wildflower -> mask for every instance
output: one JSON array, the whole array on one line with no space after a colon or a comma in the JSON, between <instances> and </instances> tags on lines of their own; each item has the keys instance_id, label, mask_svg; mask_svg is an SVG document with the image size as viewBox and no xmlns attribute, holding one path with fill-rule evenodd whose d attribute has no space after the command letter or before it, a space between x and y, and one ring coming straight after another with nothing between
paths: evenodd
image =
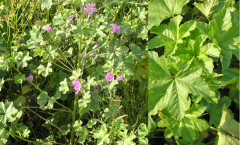
<instances>
[{"instance_id":1,"label":"wildflower","mask_svg":"<svg viewBox=\"0 0 240 145\"><path fill-rule=\"evenodd\" d=\"M121 30L120 31L120 26L117 26L117 24L112 24L113 32L114 33L120 32Z\"/></svg>"},{"instance_id":2,"label":"wildflower","mask_svg":"<svg viewBox=\"0 0 240 145\"><path fill-rule=\"evenodd\" d=\"M122 75L118 77L117 80L118 81L123 81L123 79Z\"/></svg>"},{"instance_id":3,"label":"wildflower","mask_svg":"<svg viewBox=\"0 0 240 145\"><path fill-rule=\"evenodd\" d=\"M92 20L92 24L94 24L94 20Z\"/></svg>"},{"instance_id":4,"label":"wildflower","mask_svg":"<svg viewBox=\"0 0 240 145\"><path fill-rule=\"evenodd\" d=\"M98 56L96 55L94 59L92 60L95 61L96 60Z\"/></svg>"},{"instance_id":5,"label":"wildflower","mask_svg":"<svg viewBox=\"0 0 240 145\"><path fill-rule=\"evenodd\" d=\"M23 39L21 39L20 38L19 43L22 43L23 41Z\"/></svg>"},{"instance_id":6,"label":"wildflower","mask_svg":"<svg viewBox=\"0 0 240 145\"><path fill-rule=\"evenodd\" d=\"M90 54L93 55L94 55L96 51L94 51Z\"/></svg>"},{"instance_id":7,"label":"wildflower","mask_svg":"<svg viewBox=\"0 0 240 145\"><path fill-rule=\"evenodd\" d=\"M71 21L71 19L67 19L67 23L70 23Z\"/></svg>"},{"instance_id":8,"label":"wildflower","mask_svg":"<svg viewBox=\"0 0 240 145\"><path fill-rule=\"evenodd\" d=\"M96 49L98 46L98 44L96 43L93 48L94 49Z\"/></svg>"},{"instance_id":9,"label":"wildflower","mask_svg":"<svg viewBox=\"0 0 240 145\"><path fill-rule=\"evenodd\" d=\"M74 15L70 16L70 19L73 20L74 16L72 16Z\"/></svg>"},{"instance_id":10,"label":"wildflower","mask_svg":"<svg viewBox=\"0 0 240 145\"><path fill-rule=\"evenodd\" d=\"M99 89L99 86L95 86L94 89L97 90Z\"/></svg>"},{"instance_id":11,"label":"wildflower","mask_svg":"<svg viewBox=\"0 0 240 145\"><path fill-rule=\"evenodd\" d=\"M47 26L46 28L45 26L45 30L48 32L52 31L51 30L51 27Z\"/></svg>"},{"instance_id":12,"label":"wildflower","mask_svg":"<svg viewBox=\"0 0 240 145\"><path fill-rule=\"evenodd\" d=\"M27 80L32 81L33 81L33 76L31 75L30 74L27 78Z\"/></svg>"},{"instance_id":13,"label":"wildflower","mask_svg":"<svg viewBox=\"0 0 240 145\"><path fill-rule=\"evenodd\" d=\"M76 92L75 93L76 96L80 90L82 86L78 78L75 82L72 82L72 86L74 86L74 90L78 91Z\"/></svg>"},{"instance_id":14,"label":"wildflower","mask_svg":"<svg viewBox=\"0 0 240 145\"><path fill-rule=\"evenodd\" d=\"M114 79L114 75L112 73L108 72L106 75L106 78L108 82L110 82Z\"/></svg>"},{"instance_id":15,"label":"wildflower","mask_svg":"<svg viewBox=\"0 0 240 145\"><path fill-rule=\"evenodd\" d=\"M208 105L205 106L206 108L207 111L209 107Z\"/></svg>"},{"instance_id":16,"label":"wildflower","mask_svg":"<svg viewBox=\"0 0 240 145\"><path fill-rule=\"evenodd\" d=\"M96 4L94 3L90 3L92 4L85 4L85 8L83 5L82 9L86 14L86 11L89 15L89 17L92 13L93 15L93 12L97 12L97 10L98 9L94 8Z\"/></svg>"},{"instance_id":17,"label":"wildflower","mask_svg":"<svg viewBox=\"0 0 240 145\"><path fill-rule=\"evenodd\" d=\"M81 61L81 65L84 61L84 60L83 58Z\"/></svg>"},{"instance_id":18,"label":"wildflower","mask_svg":"<svg viewBox=\"0 0 240 145\"><path fill-rule=\"evenodd\" d=\"M77 19L77 22L80 23L80 19Z\"/></svg>"},{"instance_id":19,"label":"wildflower","mask_svg":"<svg viewBox=\"0 0 240 145\"><path fill-rule=\"evenodd\" d=\"M82 54L85 59L86 57L86 53L84 51Z\"/></svg>"}]
</instances>

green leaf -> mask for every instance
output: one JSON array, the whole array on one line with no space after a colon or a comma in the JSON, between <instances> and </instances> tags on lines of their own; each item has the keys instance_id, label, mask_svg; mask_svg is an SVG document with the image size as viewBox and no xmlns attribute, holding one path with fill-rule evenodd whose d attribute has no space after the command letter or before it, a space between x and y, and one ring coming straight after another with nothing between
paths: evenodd
<instances>
[{"instance_id":1,"label":"green leaf","mask_svg":"<svg viewBox=\"0 0 240 145\"><path fill-rule=\"evenodd\" d=\"M52 0L42 0L41 9L43 11L45 9L49 10L51 8L52 4Z\"/></svg>"},{"instance_id":2,"label":"green leaf","mask_svg":"<svg viewBox=\"0 0 240 145\"><path fill-rule=\"evenodd\" d=\"M25 75L19 74L20 75L15 75L14 78L14 82L18 84L22 84L22 82L26 80L26 79Z\"/></svg>"},{"instance_id":3,"label":"green leaf","mask_svg":"<svg viewBox=\"0 0 240 145\"><path fill-rule=\"evenodd\" d=\"M45 92L41 93L37 98L37 104L41 105L40 106L40 108L44 108L45 105L48 101L48 94Z\"/></svg>"},{"instance_id":4,"label":"green leaf","mask_svg":"<svg viewBox=\"0 0 240 145\"><path fill-rule=\"evenodd\" d=\"M149 12L148 27L150 28L154 26L158 26L163 20L168 18L176 14L180 14L182 10L182 7L190 1L188 0L174 0L168 1L170 0L151 0L148 5L149 7Z\"/></svg>"},{"instance_id":5,"label":"green leaf","mask_svg":"<svg viewBox=\"0 0 240 145\"><path fill-rule=\"evenodd\" d=\"M65 24L65 20L64 22L62 15L61 17L61 13L59 13L59 14L54 16L53 19L53 24L56 25L60 25L61 26Z\"/></svg>"},{"instance_id":6,"label":"green leaf","mask_svg":"<svg viewBox=\"0 0 240 145\"><path fill-rule=\"evenodd\" d=\"M170 137L174 134L175 138L179 138L180 136L185 140L192 142L198 138L199 134L199 132L201 132L209 128L209 126L207 122L205 120L199 119L195 116L201 116L203 112L201 111L197 113L194 114L196 115L191 116L187 114L186 115L181 121L173 119L165 113L164 118L158 122L158 126L161 127L167 127L166 131L165 132L165 137L169 138ZM189 108L189 113L195 110L197 111L196 108L196 106L192 106L190 110Z\"/></svg>"},{"instance_id":7,"label":"green leaf","mask_svg":"<svg viewBox=\"0 0 240 145\"><path fill-rule=\"evenodd\" d=\"M76 131L78 131L82 130L82 126L80 125L82 125L82 121L80 120L76 120L73 126Z\"/></svg>"},{"instance_id":8,"label":"green leaf","mask_svg":"<svg viewBox=\"0 0 240 145\"><path fill-rule=\"evenodd\" d=\"M221 56L220 56L222 63L222 68L226 70L229 66L231 61L232 55L233 53L238 59L239 57L239 41L240 43L239 34L239 20L235 20L240 17L239 16L239 10L238 10L231 14L231 10L229 9L223 8L225 9L220 10L217 14L213 16L213 20L211 24L208 24L200 22L199 21L197 25L200 31L208 35L208 37L212 40L214 44L220 48L221 48Z\"/></svg>"},{"instance_id":9,"label":"green leaf","mask_svg":"<svg viewBox=\"0 0 240 145\"><path fill-rule=\"evenodd\" d=\"M231 99L229 97L225 96L219 100L218 103L219 104L210 104L209 106L209 110L210 118L209 122L210 126L212 124L214 124L215 127L218 127L221 119L222 113L222 111L218 108L223 108L221 107L225 104L228 108L231 104Z\"/></svg>"},{"instance_id":10,"label":"green leaf","mask_svg":"<svg viewBox=\"0 0 240 145\"><path fill-rule=\"evenodd\" d=\"M141 123L138 129L138 135L142 137L143 137L147 136L149 132L148 133L148 129L146 125L147 124Z\"/></svg>"},{"instance_id":11,"label":"green leaf","mask_svg":"<svg viewBox=\"0 0 240 145\"><path fill-rule=\"evenodd\" d=\"M16 118L16 116L18 112L18 110L14 107L13 102L5 102L7 103L0 102L0 122L3 122L1 123L6 124L8 122L13 122Z\"/></svg>"},{"instance_id":12,"label":"green leaf","mask_svg":"<svg viewBox=\"0 0 240 145\"><path fill-rule=\"evenodd\" d=\"M88 128L92 128L94 124L95 125L97 123L97 119L93 118L94 119L89 120L87 124Z\"/></svg>"},{"instance_id":13,"label":"green leaf","mask_svg":"<svg viewBox=\"0 0 240 145\"><path fill-rule=\"evenodd\" d=\"M219 126L218 138L216 140L216 144L219 145L223 144L226 145L238 144L239 142L239 126L240 126L239 122L238 122L232 118L231 114L229 108L228 110L226 105L223 105L222 108L222 115L221 120Z\"/></svg>"},{"instance_id":14,"label":"green leaf","mask_svg":"<svg viewBox=\"0 0 240 145\"><path fill-rule=\"evenodd\" d=\"M186 110L186 115L184 116L188 117L192 117L195 118L199 117L206 111L206 107L204 105L198 104L193 104L189 110L187 112Z\"/></svg>"},{"instance_id":15,"label":"green leaf","mask_svg":"<svg viewBox=\"0 0 240 145\"><path fill-rule=\"evenodd\" d=\"M204 96L208 100L212 99L210 95L209 96L210 90L208 85L205 81L201 79L202 70L198 68L190 68L184 71L181 70L174 76L171 75L167 67L168 63L164 56L158 58L156 52L149 52L149 90L148 107L149 113L153 115L165 108L177 119L180 120L185 116L185 111L189 109L190 105L190 100L188 96L189 92L194 95Z\"/></svg>"},{"instance_id":16,"label":"green leaf","mask_svg":"<svg viewBox=\"0 0 240 145\"><path fill-rule=\"evenodd\" d=\"M191 34L189 32L195 29L196 25L196 21L191 20L191 21L186 22L179 27L180 24L183 17L179 15L171 19L168 25L161 25L158 27L152 29L151 32L160 35L150 40L148 44L149 44L148 49L152 49L152 48L164 46L165 48L165 55L173 55L177 49L178 49L179 45L183 43L183 38L187 37Z\"/></svg>"},{"instance_id":17,"label":"green leaf","mask_svg":"<svg viewBox=\"0 0 240 145\"><path fill-rule=\"evenodd\" d=\"M27 67L28 65L28 63L27 62L33 58L29 56L29 52L28 51L20 52L22 51L15 53L14 52L14 57L16 64L17 62L17 67L23 66L21 67Z\"/></svg>"},{"instance_id":18,"label":"green leaf","mask_svg":"<svg viewBox=\"0 0 240 145\"><path fill-rule=\"evenodd\" d=\"M80 108L83 107L87 107L88 103L92 102L91 101L90 96L91 98L90 93L90 91L89 91L85 93L84 92L83 98L79 99L78 104Z\"/></svg>"},{"instance_id":19,"label":"green leaf","mask_svg":"<svg viewBox=\"0 0 240 145\"><path fill-rule=\"evenodd\" d=\"M31 37L27 42L28 49L36 48L37 44L39 44L43 39L42 35L39 29L41 28L38 26L33 26L31 31L30 32Z\"/></svg>"},{"instance_id":20,"label":"green leaf","mask_svg":"<svg viewBox=\"0 0 240 145\"><path fill-rule=\"evenodd\" d=\"M94 133L93 137L97 139L97 145L103 145L104 143L109 144L110 141L108 137L109 135L107 132L107 128L105 124L104 124L102 125L101 125L100 129L99 129Z\"/></svg>"},{"instance_id":21,"label":"green leaf","mask_svg":"<svg viewBox=\"0 0 240 145\"><path fill-rule=\"evenodd\" d=\"M6 145L9 137L9 134L4 128L0 128L0 144L4 145L5 143Z\"/></svg>"},{"instance_id":22,"label":"green leaf","mask_svg":"<svg viewBox=\"0 0 240 145\"><path fill-rule=\"evenodd\" d=\"M99 95L98 96L98 91L94 90L95 91L91 91L91 102L89 104L90 108L94 111L97 111L99 108L100 104L99 104L101 101L101 99Z\"/></svg>"},{"instance_id":23,"label":"green leaf","mask_svg":"<svg viewBox=\"0 0 240 145\"><path fill-rule=\"evenodd\" d=\"M112 105L111 108L108 108L104 109L104 112L102 116L104 118L106 118L116 114L118 111L119 109L120 108L114 105Z\"/></svg>"},{"instance_id":24,"label":"green leaf","mask_svg":"<svg viewBox=\"0 0 240 145\"><path fill-rule=\"evenodd\" d=\"M45 77L47 77L49 74L50 73L52 72L51 64L52 65L49 61L46 68L44 65L43 67L42 63L37 69L38 69L38 74L40 74Z\"/></svg>"},{"instance_id":25,"label":"green leaf","mask_svg":"<svg viewBox=\"0 0 240 145\"><path fill-rule=\"evenodd\" d=\"M31 85L25 85L24 87L23 85L22 91L22 95L26 94L32 90L31 87Z\"/></svg>"},{"instance_id":26,"label":"green leaf","mask_svg":"<svg viewBox=\"0 0 240 145\"><path fill-rule=\"evenodd\" d=\"M9 69L8 65L9 61L9 59L4 59L4 57L0 56L0 70L1 70L5 71Z\"/></svg>"},{"instance_id":27,"label":"green leaf","mask_svg":"<svg viewBox=\"0 0 240 145\"><path fill-rule=\"evenodd\" d=\"M66 94L69 90L68 83L67 85L67 80L65 77L64 81L60 82L59 92L60 91L64 93L62 94Z\"/></svg>"},{"instance_id":28,"label":"green leaf","mask_svg":"<svg viewBox=\"0 0 240 145\"><path fill-rule=\"evenodd\" d=\"M207 19L211 13L211 9L215 6L218 5L219 1L218 3L218 0L204 0L203 3L196 3L195 1L194 5L206 16Z\"/></svg>"},{"instance_id":29,"label":"green leaf","mask_svg":"<svg viewBox=\"0 0 240 145\"><path fill-rule=\"evenodd\" d=\"M133 133L127 134L127 130L125 130L119 133L120 137L121 135L122 140L117 141L118 145L135 145L135 143L133 141L136 137Z\"/></svg>"},{"instance_id":30,"label":"green leaf","mask_svg":"<svg viewBox=\"0 0 240 145\"><path fill-rule=\"evenodd\" d=\"M46 52L44 54L44 58L46 59L50 58L48 59L53 60L57 57L55 56L58 56L58 54L57 50L56 52L57 48L53 47L50 45L46 48Z\"/></svg>"},{"instance_id":31,"label":"green leaf","mask_svg":"<svg viewBox=\"0 0 240 145\"><path fill-rule=\"evenodd\" d=\"M26 98L23 96L19 96L14 102L14 106L19 107L24 107L26 103Z\"/></svg>"},{"instance_id":32,"label":"green leaf","mask_svg":"<svg viewBox=\"0 0 240 145\"><path fill-rule=\"evenodd\" d=\"M143 53L141 49L136 45L134 44L130 44L129 46L132 51L133 54L136 60L141 61L142 61L142 57Z\"/></svg>"}]
</instances>

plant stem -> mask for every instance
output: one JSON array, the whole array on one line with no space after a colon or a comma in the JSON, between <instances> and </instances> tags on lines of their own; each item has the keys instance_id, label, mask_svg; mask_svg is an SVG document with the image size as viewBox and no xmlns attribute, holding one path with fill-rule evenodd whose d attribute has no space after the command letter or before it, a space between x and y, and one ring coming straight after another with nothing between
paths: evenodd
<instances>
[{"instance_id":1,"label":"plant stem","mask_svg":"<svg viewBox=\"0 0 240 145\"><path fill-rule=\"evenodd\" d=\"M210 125L210 129L214 130L218 132L219 130L211 126Z\"/></svg>"},{"instance_id":2,"label":"plant stem","mask_svg":"<svg viewBox=\"0 0 240 145\"><path fill-rule=\"evenodd\" d=\"M31 109L29 108L25 108L27 109L36 115L50 124L59 130L59 131L63 132L65 131L63 131L58 127L54 124L49 121L35 112Z\"/></svg>"},{"instance_id":3,"label":"plant stem","mask_svg":"<svg viewBox=\"0 0 240 145\"><path fill-rule=\"evenodd\" d=\"M13 133L9 131L8 131L10 134L11 135L26 142L33 143L35 141L28 140L19 136L18 135Z\"/></svg>"},{"instance_id":4,"label":"plant stem","mask_svg":"<svg viewBox=\"0 0 240 145\"><path fill-rule=\"evenodd\" d=\"M76 117L77 103L79 96L80 95L76 95L75 98L74 102L74 106L72 116L72 127L71 136L70 145L73 145L74 139L74 133L75 131L73 126L75 122Z\"/></svg>"}]
</instances>

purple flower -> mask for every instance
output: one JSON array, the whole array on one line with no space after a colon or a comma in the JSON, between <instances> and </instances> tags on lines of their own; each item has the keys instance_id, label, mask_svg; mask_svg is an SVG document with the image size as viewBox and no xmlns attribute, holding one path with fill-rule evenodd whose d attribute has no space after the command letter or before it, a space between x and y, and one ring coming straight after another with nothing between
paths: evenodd
<instances>
[{"instance_id":1,"label":"purple flower","mask_svg":"<svg viewBox=\"0 0 240 145\"><path fill-rule=\"evenodd\" d=\"M118 81L123 81L123 79L122 75L118 77L117 80Z\"/></svg>"},{"instance_id":2,"label":"purple flower","mask_svg":"<svg viewBox=\"0 0 240 145\"><path fill-rule=\"evenodd\" d=\"M81 61L81 65L84 61L84 60L83 58Z\"/></svg>"},{"instance_id":3,"label":"purple flower","mask_svg":"<svg viewBox=\"0 0 240 145\"><path fill-rule=\"evenodd\" d=\"M84 51L82 54L85 59L86 57L86 53Z\"/></svg>"},{"instance_id":4,"label":"purple flower","mask_svg":"<svg viewBox=\"0 0 240 145\"><path fill-rule=\"evenodd\" d=\"M67 23L70 23L71 21L71 19L67 19Z\"/></svg>"},{"instance_id":5,"label":"purple flower","mask_svg":"<svg viewBox=\"0 0 240 145\"><path fill-rule=\"evenodd\" d=\"M92 24L94 24L94 20L92 20Z\"/></svg>"},{"instance_id":6,"label":"purple flower","mask_svg":"<svg viewBox=\"0 0 240 145\"><path fill-rule=\"evenodd\" d=\"M99 86L95 86L94 89L97 90L99 89Z\"/></svg>"},{"instance_id":7,"label":"purple flower","mask_svg":"<svg viewBox=\"0 0 240 145\"><path fill-rule=\"evenodd\" d=\"M96 51L94 51L90 54L93 55L94 55Z\"/></svg>"},{"instance_id":8,"label":"purple flower","mask_svg":"<svg viewBox=\"0 0 240 145\"><path fill-rule=\"evenodd\" d=\"M23 39L21 39L20 38L19 43L22 43L23 41Z\"/></svg>"},{"instance_id":9,"label":"purple flower","mask_svg":"<svg viewBox=\"0 0 240 145\"><path fill-rule=\"evenodd\" d=\"M85 4L85 8L83 5L82 9L84 12L89 14L90 15L94 13L92 12L97 12L97 10L98 9L94 8L96 4L94 3L90 3L92 4Z\"/></svg>"},{"instance_id":10,"label":"purple flower","mask_svg":"<svg viewBox=\"0 0 240 145\"><path fill-rule=\"evenodd\" d=\"M80 19L77 19L77 22L80 23Z\"/></svg>"},{"instance_id":11,"label":"purple flower","mask_svg":"<svg viewBox=\"0 0 240 145\"><path fill-rule=\"evenodd\" d=\"M74 86L74 90L78 91L76 92L75 93L76 96L80 90L82 86L78 78L75 82L72 82L72 86Z\"/></svg>"},{"instance_id":12,"label":"purple flower","mask_svg":"<svg viewBox=\"0 0 240 145\"><path fill-rule=\"evenodd\" d=\"M73 20L74 16L72 16L74 15L70 16L70 19Z\"/></svg>"},{"instance_id":13,"label":"purple flower","mask_svg":"<svg viewBox=\"0 0 240 145\"><path fill-rule=\"evenodd\" d=\"M96 60L98 56L96 55L94 59L92 60L95 61Z\"/></svg>"},{"instance_id":14,"label":"purple flower","mask_svg":"<svg viewBox=\"0 0 240 145\"><path fill-rule=\"evenodd\" d=\"M120 31L120 26L117 26L117 24L112 24L113 32L114 33L120 32L121 30Z\"/></svg>"},{"instance_id":15,"label":"purple flower","mask_svg":"<svg viewBox=\"0 0 240 145\"><path fill-rule=\"evenodd\" d=\"M209 107L208 105L205 106L206 108L207 111Z\"/></svg>"},{"instance_id":16,"label":"purple flower","mask_svg":"<svg viewBox=\"0 0 240 145\"><path fill-rule=\"evenodd\" d=\"M93 48L94 49L96 49L98 46L98 44L96 43Z\"/></svg>"},{"instance_id":17,"label":"purple flower","mask_svg":"<svg viewBox=\"0 0 240 145\"><path fill-rule=\"evenodd\" d=\"M47 26L46 28L45 26L45 30L48 32L52 31L51 30L51 27Z\"/></svg>"},{"instance_id":18,"label":"purple flower","mask_svg":"<svg viewBox=\"0 0 240 145\"><path fill-rule=\"evenodd\" d=\"M108 82L110 82L114 79L114 75L112 73L108 72L106 75L106 78Z\"/></svg>"},{"instance_id":19,"label":"purple flower","mask_svg":"<svg viewBox=\"0 0 240 145\"><path fill-rule=\"evenodd\" d=\"M30 74L27 78L27 80L32 81L33 81L33 76L31 75Z\"/></svg>"}]
</instances>

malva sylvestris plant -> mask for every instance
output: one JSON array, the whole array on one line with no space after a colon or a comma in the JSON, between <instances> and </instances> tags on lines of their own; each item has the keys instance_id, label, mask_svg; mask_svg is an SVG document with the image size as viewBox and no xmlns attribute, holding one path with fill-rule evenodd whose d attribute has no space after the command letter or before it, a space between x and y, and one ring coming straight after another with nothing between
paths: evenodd
<instances>
[{"instance_id":1,"label":"malva sylvestris plant","mask_svg":"<svg viewBox=\"0 0 240 145\"><path fill-rule=\"evenodd\" d=\"M140 63L146 64L146 53L145 49L146 43L146 11L145 4L139 5L140 9L134 4L124 1L119 6L116 2L99 1L97 4L80 1L73 3L69 1L57 1L47 0L43 1L37 0L38 4L33 9L38 8L33 14L28 17L33 17L32 21L27 23L26 28L19 29L13 25L2 25L11 29L3 29L9 37L4 34L3 47L10 50L4 52L0 49L0 133L0 143L7 144L15 143L16 139L21 140L23 144L65 144L69 145L82 144L145 144L149 141L146 139L147 131L145 130L147 117L143 117L147 110L141 109L145 101L146 89L141 89L141 91L132 91L140 88L140 81L142 86L146 86L146 76L142 78L141 73L135 71L136 67L141 68ZM16 14L19 19L16 23L16 26L26 20ZM122 32L117 24L121 25L125 32L117 35L112 33ZM27 122L31 122L35 125L33 131ZM139 96L137 105L133 106L129 105L129 101L134 104ZM44 134L40 131L36 128L43 128ZM140 70L145 73L148 69L144 68ZM1 108L9 111L7 115ZM132 9L138 9L137 13L130 10ZM139 22L131 22L133 18ZM0 38L0 44L2 47L2 38ZM29 5L25 8L29 11ZM132 1L134 2L143 3L140 1ZM20 39L25 39L21 43ZM136 116L131 117L132 113ZM134 129L130 128L134 125ZM121 14L122 9L124 14ZM130 86L134 84L137 86Z\"/></svg>"}]
</instances>

